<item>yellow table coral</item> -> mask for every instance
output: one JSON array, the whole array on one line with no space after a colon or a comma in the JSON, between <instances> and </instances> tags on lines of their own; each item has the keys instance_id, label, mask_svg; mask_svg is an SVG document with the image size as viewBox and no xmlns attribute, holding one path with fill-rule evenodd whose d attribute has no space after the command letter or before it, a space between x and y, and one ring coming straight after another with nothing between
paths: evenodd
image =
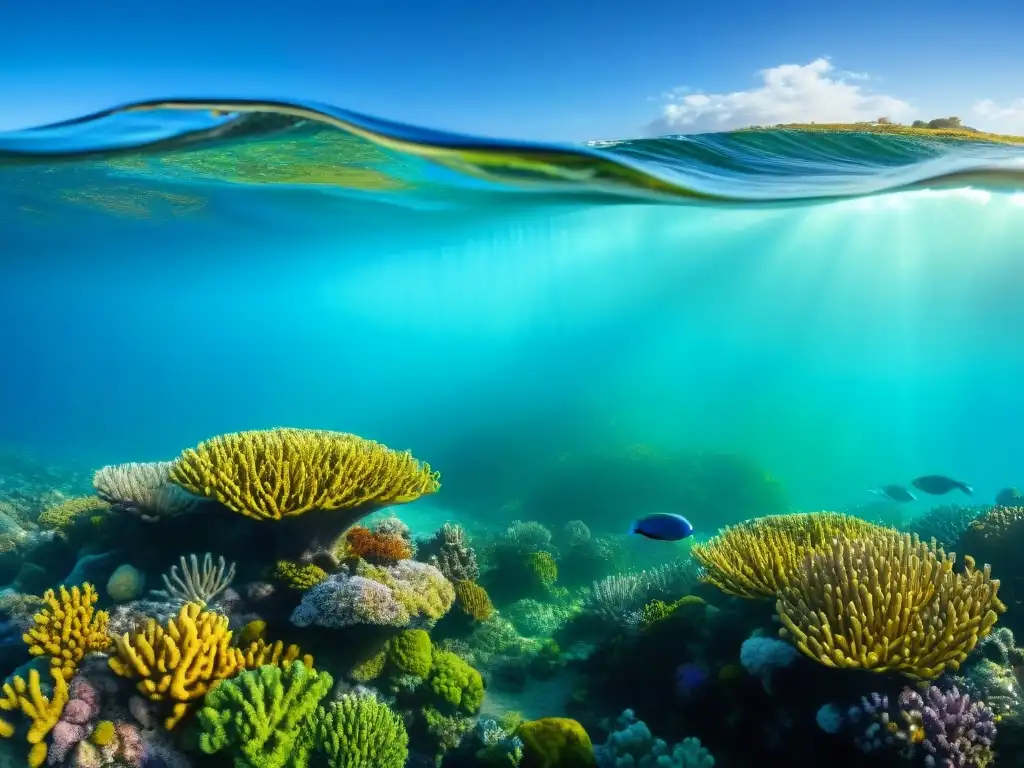
<instances>
[{"instance_id":1,"label":"yellow table coral","mask_svg":"<svg viewBox=\"0 0 1024 768\"><path fill-rule=\"evenodd\" d=\"M110 646L110 640L107 634L108 613L93 609L98 597L93 585L86 583L80 588L74 585L69 592L63 585L59 590L59 596L51 589L46 591L43 596L44 608L33 617L33 623L22 637L32 655L50 655L52 667L59 670L65 679L71 679L79 663L87 653L107 651Z\"/></svg>"},{"instance_id":2,"label":"yellow table coral","mask_svg":"<svg viewBox=\"0 0 1024 768\"><path fill-rule=\"evenodd\" d=\"M362 510L351 522L380 507L410 502L439 489L438 474L406 452L395 451L381 444L346 433L325 430L281 429L246 431L218 436L182 453L170 469L170 480L192 493L216 500L238 513L260 520L277 520L315 510Z\"/></svg>"},{"instance_id":3,"label":"yellow table coral","mask_svg":"<svg viewBox=\"0 0 1024 768\"><path fill-rule=\"evenodd\" d=\"M837 537L855 537L883 529L859 518L831 512L815 512L768 516L753 519L725 528L707 542L694 544L691 550L693 556L702 566L701 580L714 585L726 593L746 598L774 597L780 588L787 583L789 575L799 567L808 553L819 551Z\"/></svg>"},{"instance_id":4,"label":"yellow table coral","mask_svg":"<svg viewBox=\"0 0 1024 768\"><path fill-rule=\"evenodd\" d=\"M152 701L173 701L172 711L165 721L165 728L172 729L187 712L192 703L201 699L216 681L232 677L246 665L242 651L231 645L232 632L228 628L228 618L215 612L205 611L199 603L188 603L164 626L149 618L142 631L113 638L117 653L109 661L110 668L119 676L140 678L137 684L138 691Z\"/></svg>"},{"instance_id":5,"label":"yellow table coral","mask_svg":"<svg viewBox=\"0 0 1024 768\"><path fill-rule=\"evenodd\" d=\"M955 671L978 642L987 635L1005 607L997 597L999 582L991 578L989 567L979 571L970 557L965 558L965 573L953 572L954 556L932 548L909 535L889 531L861 539L837 539L829 551L811 555L781 590L776 609L784 627L779 634L792 640L803 653L829 667L865 669L878 672L899 671L916 678L932 679L948 668Z\"/></svg>"}]
</instances>

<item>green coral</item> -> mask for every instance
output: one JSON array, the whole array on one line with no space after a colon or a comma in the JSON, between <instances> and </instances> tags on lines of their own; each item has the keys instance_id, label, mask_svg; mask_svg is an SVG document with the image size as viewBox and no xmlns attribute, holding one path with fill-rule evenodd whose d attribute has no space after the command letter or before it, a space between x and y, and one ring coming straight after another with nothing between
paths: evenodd
<instances>
[{"instance_id":1,"label":"green coral","mask_svg":"<svg viewBox=\"0 0 1024 768\"><path fill-rule=\"evenodd\" d=\"M326 580L329 576L324 569L312 563L302 564L287 560L281 560L276 563L271 574L274 579L287 587L297 590L305 591Z\"/></svg>"},{"instance_id":2,"label":"green coral","mask_svg":"<svg viewBox=\"0 0 1024 768\"><path fill-rule=\"evenodd\" d=\"M350 672L351 677L358 682L365 683L372 681L378 678L383 671L388 658L387 647L381 649L378 653L366 660L355 665Z\"/></svg>"},{"instance_id":3,"label":"green coral","mask_svg":"<svg viewBox=\"0 0 1024 768\"><path fill-rule=\"evenodd\" d=\"M329 768L403 768L408 757L408 735L402 719L385 704L369 693L346 695L324 707L319 708L314 718L313 746Z\"/></svg>"},{"instance_id":4,"label":"green coral","mask_svg":"<svg viewBox=\"0 0 1024 768\"><path fill-rule=\"evenodd\" d=\"M671 603L666 602L656 599L650 601L644 605L640 612L639 628L648 629L654 625L684 610L703 612L707 602L698 596L686 595Z\"/></svg>"},{"instance_id":5,"label":"green coral","mask_svg":"<svg viewBox=\"0 0 1024 768\"><path fill-rule=\"evenodd\" d=\"M451 715L443 713L433 707L427 706L422 711L427 730L433 739L436 746L436 758L441 758L447 752L458 748L465 734L472 730L475 724L474 719L463 715Z\"/></svg>"},{"instance_id":6,"label":"green coral","mask_svg":"<svg viewBox=\"0 0 1024 768\"><path fill-rule=\"evenodd\" d=\"M426 679L432 667L432 644L429 634L424 630L420 629L404 630L390 641L388 652L390 661L403 673Z\"/></svg>"},{"instance_id":7,"label":"green coral","mask_svg":"<svg viewBox=\"0 0 1024 768\"><path fill-rule=\"evenodd\" d=\"M550 717L537 720L523 722L517 729L515 735L519 737L523 745L523 755L519 768L593 768L596 764L593 747L590 738L578 721L567 718Z\"/></svg>"},{"instance_id":8,"label":"green coral","mask_svg":"<svg viewBox=\"0 0 1024 768\"><path fill-rule=\"evenodd\" d=\"M545 551L539 551L533 553L528 557L527 566L534 578L544 587L549 587L557 580L558 574L557 564L551 554Z\"/></svg>"},{"instance_id":9,"label":"green coral","mask_svg":"<svg viewBox=\"0 0 1024 768\"><path fill-rule=\"evenodd\" d=\"M236 768L282 768L287 765L302 768L307 764L308 753L301 745L307 745L308 740L300 738L300 734L319 702L329 691L333 681L328 673L315 671L304 664L292 662L281 667L268 665L244 672L231 679L223 681L206 694L203 708L197 713L201 727L200 746L204 753L213 754L230 747Z\"/></svg>"},{"instance_id":10,"label":"green coral","mask_svg":"<svg viewBox=\"0 0 1024 768\"><path fill-rule=\"evenodd\" d=\"M66 499L43 510L37 521L41 527L57 530L65 528L73 524L80 516L109 509L110 505L96 496L83 496Z\"/></svg>"},{"instance_id":11,"label":"green coral","mask_svg":"<svg viewBox=\"0 0 1024 768\"><path fill-rule=\"evenodd\" d=\"M458 656L450 651L435 649L432 660L432 668L429 680L432 690L445 702L469 714L475 714L482 706L484 694L483 680L479 672Z\"/></svg>"}]
</instances>

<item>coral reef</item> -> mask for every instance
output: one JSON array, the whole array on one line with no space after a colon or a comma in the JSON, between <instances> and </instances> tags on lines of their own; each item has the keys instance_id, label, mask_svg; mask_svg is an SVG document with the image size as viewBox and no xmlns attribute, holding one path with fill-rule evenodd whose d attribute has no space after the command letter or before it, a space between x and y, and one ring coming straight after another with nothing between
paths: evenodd
<instances>
[{"instance_id":1,"label":"coral reef","mask_svg":"<svg viewBox=\"0 0 1024 768\"><path fill-rule=\"evenodd\" d=\"M49 656L51 665L67 680L71 679L78 665L87 653L107 650L111 644L107 634L108 613L94 609L98 596L91 584L86 583L80 588L74 585L69 592L64 586L60 587L59 594L49 589L43 596L44 607L34 618L33 625L27 629L24 639L32 655Z\"/></svg>"},{"instance_id":2,"label":"coral reef","mask_svg":"<svg viewBox=\"0 0 1024 768\"><path fill-rule=\"evenodd\" d=\"M370 513L374 508L410 502L439 489L438 475L406 453L394 451L378 443L345 433L320 430L276 429L241 432L218 436L183 452L170 469L170 480L195 495L214 499L236 512L256 519L275 520L319 510L348 510L345 528Z\"/></svg>"},{"instance_id":3,"label":"coral reef","mask_svg":"<svg viewBox=\"0 0 1024 768\"><path fill-rule=\"evenodd\" d=\"M830 551L807 555L804 566L788 576L788 584L780 589L777 610L784 627L779 634L792 640L803 653L827 666L860 668L875 671L897 670L922 679L934 678L947 668L956 669L980 640L990 632L1004 606L997 597L999 582L992 580L989 567L978 570L968 556L963 574L953 572L953 558L924 544L911 535L882 532L868 538L835 540Z\"/></svg>"}]
</instances>

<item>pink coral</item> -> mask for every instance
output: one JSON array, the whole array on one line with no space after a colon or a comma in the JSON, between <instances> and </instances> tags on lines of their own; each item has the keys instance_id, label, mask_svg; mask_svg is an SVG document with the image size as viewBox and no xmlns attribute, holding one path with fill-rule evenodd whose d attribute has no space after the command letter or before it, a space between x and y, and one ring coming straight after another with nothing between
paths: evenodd
<instances>
[{"instance_id":1,"label":"pink coral","mask_svg":"<svg viewBox=\"0 0 1024 768\"><path fill-rule=\"evenodd\" d=\"M47 764L53 766L63 764L71 750L88 735L88 729L83 725L70 722L62 719L54 727L52 731L52 741L47 754Z\"/></svg>"},{"instance_id":2,"label":"pink coral","mask_svg":"<svg viewBox=\"0 0 1024 768\"><path fill-rule=\"evenodd\" d=\"M141 768L146 754L145 745L141 733L135 725L125 722L120 722L115 725L116 740L119 745L118 756L122 764L131 768Z\"/></svg>"}]
</instances>

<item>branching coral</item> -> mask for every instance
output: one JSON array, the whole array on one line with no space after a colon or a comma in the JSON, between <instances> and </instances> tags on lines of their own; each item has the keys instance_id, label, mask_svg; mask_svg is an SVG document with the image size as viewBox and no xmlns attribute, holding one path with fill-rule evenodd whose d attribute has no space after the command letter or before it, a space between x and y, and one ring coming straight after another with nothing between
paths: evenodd
<instances>
[{"instance_id":1,"label":"branching coral","mask_svg":"<svg viewBox=\"0 0 1024 768\"><path fill-rule=\"evenodd\" d=\"M312 668L314 665L312 656L308 654L301 654L300 648L294 644L285 646L283 642L279 640L273 643L268 643L262 638L257 638L242 647L243 657L243 666L248 669L253 669L265 666L283 666L297 660L302 662L306 666Z\"/></svg>"},{"instance_id":2,"label":"branching coral","mask_svg":"<svg viewBox=\"0 0 1024 768\"><path fill-rule=\"evenodd\" d=\"M550 546L552 537L551 531L543 525L535 521L528 521L514 520L503 535L504 544L526 553L540 551Z\"/></svg>"},{"instance_id":3,"label":"branching coral","mask_svg":"<svg viewBox=\"0 0 1024 768\"><path fill-rule=\"evenodd\" d=\"M170 600L175 600L198 603L205 605L209 603L230 585L235 575L235 563L227 564L223 556L219 557L215 566L210 553L205 553L201 567L197 557L193 552L188 559L183 555L180 559L181 572L177 566L172 566L168 574L162 576L165 589L155 593L163 596Z\"/></svg>"},{"instance_id":4,"label":"branching coral","mask_svg":"<svg viewBox=\"0 0 1024 768\"><path fill-rule=\"evenodd\" d=\"M172 729L184 716L193 702L202 698L215 682L234 676L245 664L243 653L231 645L232 634L228 627L228 617L204 610L199 603L186 603L175 618L170 619L164 627L151 618L141 631L113 638L117 654L109 660L110 668L121 677L138 678L137 689L151 701L173 701L172 713L165 721L165 728Z\"/></svg>"},{"instance_id":5,"label":"branching coral","mask_svg":"<svg viewBox=\"0 0 1024 768\"><path fill-rule=\"evenodd\" d=\"M377 533L363 526L355 526L346 533L349 554L374 563L392 563L412 557L412 548L409 542L400 535Z\"/></svg>"},{"instance_id":6,"label":"branching coral","mask_svg":"<svg viewBox=\"0 0 1024 768\"><path fill-rule=\"evenodd\" d=\"M527 563L528 569L538 583L544 587L549 587L557 580L558 574L557 564L551 554L547 552L542 551L532 553L528 556Z\"/></svg>"},{"instance_id":7,"label":"branching coral","mask_svg":"<svg viewBox=\"0 0 1024 768\"><path fill-rule=\"evenodd\" d=\"M0 711L9 712L19 710L32 722L26 737L31 746L28 758L29 768L37 768L43 764L47 755L47 746L44 739L58 722L69 695L69 686L58 668L51 668L51 675L53 679L53 692L49 698L41 690L39 672L34 669L30 670L27 683L21 676L15 676L11 682L3 684L3 695L0 699ZM5 720L0 719L0 737L8 738L14 734L14 727Z\"/></svg>"},{"instance_id":8,"label":"branching coral","mask_svg":"<svg viewBox=\"0 0 1024 768\"><path fill-rule=\"evenodd\" d=\"M408 735L402 719L370 693L346 694L325 707L319 708L313 718L312 744L328 768L404 768L408 755Z\"/></svg>"},{"instance_id":9,"label":"branching coral","mask_svg":"<svg viewBox=\"0 0 1024 768\"><path fill-rule=\"evenodd\" d=\"M51 666L67 680L73 676L78 665L87 653L107 650L110 646L110 640L107 635L108 614L104 611L96 611L94 607L98 597L92 585L86 582L81 588L75 586L69 591L62 585L57 595L52 589L46 591L43 596L44 608L34 616L33 624L22 637L29 648L29 653L36 656L49 655Z\"/></svg>"},{"instance_id":10,"label":"branching coral","mask_svg":"<svg viewBox=\"0 0 1024 768\"><path fill-rule=\"evenodd\" d=\"M170 480L194 494L214 499L240 514L262 520L276 520L317 510L359 510L350 523L379 507L410 502L439 489L438 474L406 452L394 451L378 443L345 433L302 429L275 429L242 432L218 436L184 452L170 469Z\"/></svg>"},{"instance_id":11,"label":"branching coral","mask_svg":"<svg viewBox=\"0 0 1024 768\"><path fill-rule=\"evenodd\" d=\"M329 691L333 681L328 673L315 671L300 663L292 663L284 667L266 666L243 672L233 679L224 681L207 694L198 716L201 727L200 748L210 755L226 749L232 750L236 765L251 768L282 768L287 765L300 766L305 764L300 734L319 702Z\"/></svg>"},{"instance_id":12,"label":"branching coral","mask_svg":"<svg viewBox=\"0 0 1024 768\"><path fill-rule=\"evenodd\" d=\"M854 667L879 672L896 670L921 679L932 679L948 668L954 670L989 632L1004 608L997 596L999 582L992 579L988 566L979 571L970 557L965 558L964 574L953 572L954 556L930 548L911 535L883 531L866 539L837 539L829 551L806 555L803 567L791 574L777 601L777 610L783 625L780 635L791 639L804 654L830 667Z\"/></svg>"},{"instance_id":13,"label":"branching coral","mask_svg":"<svg viewBox=\"0 0 1024 768\"><path fill-rule=\"evenodd\" d=\"M100 497L121 510L139 515L148 520L154 520L164 516L183 514L192 510L198 505L200 500L170 482L169 475L173 462L134 462L125 464L104 466L93 475L93 485Z\"/></svg>"},{"instance_id":14,"label":"branching coral","mask_svg":"<svg viewBox=\"0 0 1024 768\"><path fill-rule=\"evenodd\" d=\"M780 588L787 584L790 574L802 564L806 555L824 549L834 538L853 538L870 534L880 528L859 518L828 512L777 515L752 519L724 529L707 542L694 544L690 552L703 568L701 579L732 595L748 598L774 597Z\"/></svg>"},{"instance_id":15,"label":"branching coral","mask_svg":"<svg viewBox=\"0 0 1024 768\"><path fill-rule=\"evenodd\" d=\"M464 581L474 581L481 575L476 554L470 545L464 528L458 524L444 523L441 527L421 549L421 559L425 556L426 560L439 569L446 578L453 583Z\"/></svg>"}]
</instances>

